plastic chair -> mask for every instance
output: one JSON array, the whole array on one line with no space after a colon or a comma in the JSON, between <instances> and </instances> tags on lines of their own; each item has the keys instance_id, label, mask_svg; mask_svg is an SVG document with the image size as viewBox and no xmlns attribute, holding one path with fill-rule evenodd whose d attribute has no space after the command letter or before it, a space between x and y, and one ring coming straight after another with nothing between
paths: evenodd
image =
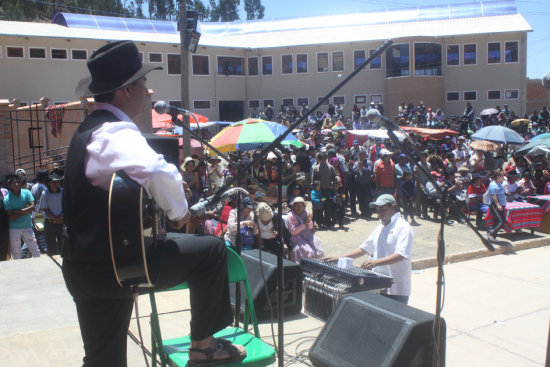
<instances>
[{"instance_id":1,"label":"plastic chair","mask_svg":"<svg viewBox=\"0 0 550 367\"><path fill-rule=\"evenodd\" d=\"M230 283L243 282L246 293L246 302L242 329L238 327L229 327L216 333L213 337L227 339L233 343L245 346L248 356L240 362L227 364L231 366L266 366L274 363L276 359L274 348L261 340L247 273L242 259L233 249L227 248L228 279ZM152 363L153 367L157 365L156 355L160 355L161 366L186 366L189 359L188 355L191 342L190 335L166 340L162 339L154 291L150 295L151 309ZM161 292L185 289L189 288L186 282ZM252 324L254 335L248 332L249 320Z\"/></svg>"}]
</instances>

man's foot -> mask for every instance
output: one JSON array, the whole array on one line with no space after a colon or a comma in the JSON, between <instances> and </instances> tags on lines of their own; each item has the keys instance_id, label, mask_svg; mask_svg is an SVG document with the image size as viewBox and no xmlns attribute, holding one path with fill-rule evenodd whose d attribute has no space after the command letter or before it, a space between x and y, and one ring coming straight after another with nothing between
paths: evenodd
<instances>
[{"instance_id":1,"label":"man's foot","mask_svg":"<svg viewBox=\"0 0 550 367\"><path fill-rule=\"evenodd\" d=\"M189 366L198 367L202 367L213 366L221 364L226 364L240 361L247 357L246 349L241 345L235 345L224 339L217 339L210 337L199 341L192 341L191 346L189 349Z\"/></svg>"},{"instance_id":2,"label":"man's foot","mask_svg":"<svg viewBox=\"0 0 550 367\"><path fill-rule=\"evenodd\" d=\"M491 242L495 242L497 241L495 237L492 235L488 233L487 236L487 240Z\"/></svg>"}]
</instances>

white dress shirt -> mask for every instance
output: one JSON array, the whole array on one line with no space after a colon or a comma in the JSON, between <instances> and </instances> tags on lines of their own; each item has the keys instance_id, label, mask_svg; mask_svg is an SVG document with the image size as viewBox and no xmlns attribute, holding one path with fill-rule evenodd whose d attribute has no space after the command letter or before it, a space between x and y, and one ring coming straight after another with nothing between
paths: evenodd
<instances>
[{"instance_id":1,"label":"white dress shirt","mask_svg":"<svg viewBox=\"0 0 550 367\"><path fill-rule=\"evenodd\" d=\"M148 193L165 212L170 220L176 220L184 217L188 211L188 207L183 188L182 177L175 165L168 163L161 154L157 154L149 145L133 121L122 111L113 105L107 103L95 102L95 109L107 110L113 113L119 120L105 123L93 133L86 148L85 163L85 174L91 184L105 190L109 190L112 175L117 171L123 169L128 176L145 188Z\"/></svg>"}]
</instances>

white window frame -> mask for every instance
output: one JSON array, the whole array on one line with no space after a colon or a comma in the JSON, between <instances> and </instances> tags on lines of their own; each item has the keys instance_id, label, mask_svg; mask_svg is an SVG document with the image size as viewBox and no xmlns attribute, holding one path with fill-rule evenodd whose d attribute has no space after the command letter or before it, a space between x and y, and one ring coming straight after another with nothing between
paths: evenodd
<instances>
[{"instance_id":1,"label":"white window frame","mask_svg":"<svg viewBox=\"0 0 550 367\"><path fill-rule=\"evenodd\" d=\"M82 61L86 62L90 54L89 54L87 49L70 49L71 60L74 61L80 62ZM82 59L74 59L73 56L73 51L85 51L86 53L86 58Z\"/></svg>"},{"instance_id":2,"label":"white window frame","mask_svg":"<svg viewBox=\"0 0 550 367\"><path fill-rule=\"evenodd\" d=\"M180 66L181 64L181 54L173 53L166 53L166 74L171 77L174 77L181 76L181 69L179 73L169 73L169 57L172 56L176 56L180 57ZM216 69L217 71L217 68Z\"/></svg>"},{"instance_id":3,"label":"white window frame","mask_svg":"<svg viewBox=\"0 0 550 367\"><path fill-rule=\"evenodd\" d=\"M503 46L501 41L493 41L491 42L487 42L487 46L486 51L487 49L486 61L487 65L498 65L503 63ZM497 43L500 45L500 58L499 62L495 63L489 63L489 44L494 44Z\"/></svg>"},{"instance_id":4,"label":"white window frame","mask_svg":"<svg viewBox=\"0 0 550 367\"><path fill-rule=\"evenodd\" d=\"M258 106L257 109L260 109L261 107L260 100L258 99L254 99L252 100L248 100L248 109L251 110L252 110L256 107L252 107L250 104L250 103L255 101L258 102Z\"/></svg>"},{"instance_id":5,"label":"white window frame","mask_svg":"<svg viewBox=\"0 0 550 367\"><path fill-rule=\"evenodd\" d=\"M368 94L364 94L360 95L354 95L354 104L359 105L368 105ZM364 97L365 99L365 101L363 102L357 102L357 97Z\"/></svg>"},{"instance_id":6,"label":"white window frame","mask_svg":"<svg viewBox=\"0 0 550 367\"><path fill-rule=\"evenodd\" d=\"M328 69L332 72L336 72L338 73L345 72L345 52L341 50L337 50L335 51L331 51L331 60L332 68ZM334 54L336 54L337 53L341 53L342 55L342 70L334 70Z\"/></svg>"},{"instance_id":7,"label":"white window frame","mask_svg":"<svg viewBox=\"0 0 550 367\"><path fill-rule=\"evenodd\" d=\"M404 75L392 76L388 77L387 74L388 71L386 69L386 74L385 79L401 78L414 77L412 73L413 69L412 70L413 62L411 55L412 51L410 45L411 47L411 42L404 42L400 43L396 43L391 45L390 47L404 45L408 45L409 53L409 65L408 69L409 73L408 75Z\"/></svg>"},{"instance_id":8,"label":"white window frame","mask_svg":"<svg viewBox=\"0 0 550 367\"><path fill-rule=\"evenodd\" d=\"M210 67L210 55L200 54L195 54L191 55L191 62L192 76L203 77L209 77L211 76ZM193 68L193 56L205 56L207 57L208 69L208 74L195 74ZM238 76L236 75L229 75L232 76ZM216 60L217 62L217 57ZM216 70L217 72L217 67Z\"/></svg>"},{"instance_id":9,"label":"white window frame","mask_svg":"<svg viewBox=\"0 0 550 367\"><path fill-rule=\"evenodd\" d=\"M462 55L461 49L461 45L459 44L449 44L445 46L445 67L460 67L462 63L462 59L461 55ZM458 48L458 65L452 65L448 64L448 47L451 46L457 46Z\"/></svg>"},{"instance_id":10,"label":"white window frame","mask_svg":"<svg viewBox=\"0 0 550 367\"><path fill-rule=\"evenodd\" d=\"M243 56L233 55L216 55L216 62L215 69L216 75L220 75L227 76L224 74L219 74L218 71L218 57L238 58L242 58L243 60L243 74L241 75L228 75L228 77L246 77L247 75L245 72L245 67L247 67L247 65L245 65L245 61L247 58Z\"/></svg>"},{"instance_id":11,"label":"white window frame","mask_svg":"<svg viewBox=\"0 0 550 367\"><path fill-rule=\"evenodd\" d=\"M373 68L371 67L371 63L369 63L369 70L380 71L383 69L384 62L383 58L384 52L379 55L380 59L380 68ZM371 54L371 51L375 51L378 49L369 49L367 50L366 59L370 58Z\"/></svg>"},{"instance_id":12,"label":"white window frame","mask_svg":"<svg viewBox=\"0 0 550 367\"><path fill-rule=\"evenodd\" d=\"M11 59L25 59L25 48L22 46L16 46L6 45L6 58ZM10 57L8 54L8 48L19 48L21 49L23 54L22 57Z\"/></svg>"},{"instance_id":13,"label":"white window frame","mask_svg":"<svg viewBox=\"0 0 550 367\"><path fill-rule=\"evenodd\" d=\"M383 98L383 93L372 93L370 94L369 95L369 103L373 102L373 97L380 96L380 100L379 102L375 102L376 104L380 103L382 104L384 103Z\"/></svg>"},{"instance_id":14,"label":"white window frame","mask_svg":"<svg viewBox=\"0 0 550 367\"><path fill-rule=\"evenodd\" d=\"M326 105L327 106L331 104L331 98L328 98L325 103L325 104L320 105L322 106ZM323 97L324 99L324 96L321 96L317 97L317 104Z\"/></svg>"},{"instance_id":15,"label":"white window frame","mask_svg":"<svg viewBox=\"0 0 550 367\"><path fill-rule=\"evenodd\" d=\"M270 77L274 75L274 67L275 67L274 63L274 59L273 55L262 55L260 56L259 65L259 75L261 75L263 77ZM271 57L271 63L272 65L271 74L264 74L263 69L263 58L265 57ZM273 109L273 104L272 107Z\"/></svg>"},{"instance_id":16,"label":"white window frame","mask_svg":"<svg viewBox=\"0 0 550 367\"><path fill-rule=\"evenodd\" d=\"M341 106L346 106L346 96L344 95L340 95L342 96L334 96L332 97L333 103L334 105L338 104L333 100L336 98L343 98L345 102L341 103Z\"/></svg>"},{"instance_id":17,"label":"white window frame","mask_svg":"<svg viewBox=\"0 0 550 367\"><path fill-rule=\"evenodd\" d=\"M281 54L281 75L291 75L295 74L295 73L294 54ZM292 72L290 73L283 73L283 57L286 56L290 56L292 65Z\"/></svg>"},{"instance_id":18,"label":"white window frame","mask_svg":"<svg viewBox=\"0 0 550 367\"><path fill-rule=\"evenodd\" d=\"M265 102L270 101L272 102L270 104L273 110L275 108L274 103L275 99L273 98L265 98L267 99L262 99L262 104L261 102L260 108L267 108L267 106ZM275 114L275 111L274 112Z\"/></svg>"},{"instance_id":19,"label":"white window frame","mask_svg":"<svg viewBox=\"0 0 550 367\"><path fill-rule=\"evenodd\" d=\"M462 100L461 97L461 92L459 91L446 91L445 94L445 98L446 102L460 102ZM448 94L450 93L457 93L458 95L458 99L456 100L449 100L448 98Z\"/></svg>"},{"instance_id":20,"label":"white window frame","mask_svg":"<svg viewBox=\"0 0 550 367\"><path fill-rule=\"evenodd\" d=\"M48 55L47 50L45 47L39 47L29 46L27 49L27 53L29 61L30 60L46 60L48 59ZM37 58L31 57L31 49L39 49L44 50L44 58Z\"/></svg>"},{"instance_id":21,"label":"white window frame","mask_svg":"<svg viewBox=\"0 0 550 367\"><path fill-rule=\"evenodd\" d=\"M208 99L193 99L193 109L196 110L211 110L212 108L212 100ZM195 107L195 102L205 102L208 101L210 105L210 107L208 108L199 108Z\"/></svg>"},{"instance_id":22,"label":"white window frame","mask_svg":"<svg viewBox=\"0 0 550 367\"><path fill-rule=\"evenodd\" d=\"M0 47L0 58L2 58L2 47Z\"/></svg>"},{"instance_id":23,"label":"white window frame","mask_svg":"<svg viewBox=\"0 0 550 367\"><path fill-rule=\"evenodd\" d=\"M478 50L477 43L463 43L462 46L462 66L467 67L473 66L477 66L478 64L479 54ZM465 56L464 50L464 46L466 45L475 45L475 52L476 56L475 63L473 64L465 64L464 61L464 54Z\"/></svg>"},{"instance_id":24,"label":"white window frame","mask_svg":"<svg viewBox=\"0 0 550 367\"><path fill-rule=\"evenodd\" d=\"M493 89L491 90L487 90L487 101L495 101L502 100L502 90L498 89ZM499 98L497 99L490 99L489 96L489 92L496 92L498 91L499 93Z\"/></svg>"},{"instance_id":25,"label":"white window frame","mask_svg":"<svg viewBox=\"0 0 550 367\"><path fill-rule=\"evenodd\" d=\"M466 91L462 91L462 98L464 102L478 101L478 98L479 94L477 90L464 90ZM476 98L472 100L473 99L465 99L464 95L465 93L469 93L471 92L475 92L476 94Z\"/></svg>"},{"instance_id":26,"label":"white window frame","mask_svg":"<svg viewBox=\"0 0 550 367\"><path fill-rule=\"evenodd\" d=\"M296 54L295 55L296 64L295 73L298 74L305 74L309 73L309 58L308 53L298 53ZM304 55L306 56L306 60L307 70L304 72L299 72L298 69L298 56L301 56L299 55Z\"/></svg>"},{"instance_id":27,"label":"white window frame","mask_svg":"<svg viewBox=\"0 0 550 367\"><path fill-rule=\"evenodd\" d=\"M365 53L365 60L367 60L369 56L368 57L369 50L361 49L354 49L356 50L352 50L352 70L355 70L356 66L355 63L355 52L362 51ZM360 71L365 71L366 69L366 68L362 70Z\"/></svg>"},{"instance_id":28,"label":"white window frame","mask_svg":"<svg viewBox=\"0 0 550 367\"><path fill-rule=\"evenodd\" d=\"M150 63L156 63L160 64L164 62L163 52L148 52L147 55L148 57L147 62ZM151 61L150 59L150 55L153 54L160 54L161 56L161 61Z\"/></svg>"},{"instance_id":29,"label":"white window frame","mask_svg":"<svg viewBox=\"0 0 550 367\"><path fill-rule=\"evenodd\" d=\"M286 105L284 105L284 100L292 100L292 102L291 106L297 107L294 104L294 98L290 97L282 97L280 101L280 104L286 107Z\"/></svg>"},{"instance_id":30,"label":"white window frame","mask_svg":"<svg viewBox=\"0 0 550 367\"><path fill-rule=\"evenodd\" d=\"M518 40L510 40L506 41L503 41L502 55L503 63L508 64L516 64L520 62L520 50L519 45L520 47L520 41ZM506 43L510 43L511 42L517 42L518 50L518 61L506 62L505 57L506 59Z\"/></svg>"},{"instance_id":31,"label":"white window frame","mask_svg":"<svg viewBox=\"0 0 550 367\"><path fill-rule=\"evenodd\" d=\"M249 57L246 57L246 66L247 70L246 76L253 77L258 77L259 75L263 75L260 73L262 72L261 67L261 59L257 56L253 56ZM256 59L257 61L257 74L253 75L250 74L249 69L249 60L251 59Z\"/></svg>"},{"instance_id":32,"label":"white window frame","mask_svg":"<svg viewBox=\"0 0 550 367\"><path fill-rule=\"evenodd\" d=\"M327 52L317 52L316 55L316 72L319 73L327 73L331 71L330 56L330 52L326 51ZM327 70L325 71L319 71L319 64L318 55L321 54L327 54Z\"/></svg>"},{"instance_id":33,"label":"white window frame","mask_svg":"<svg viewBox=\"0 0 550 367\"><path fill-rule=\"evenodd\" d=\"M519 89L505 89L504 92L504 96L503 96L504 98L502 99L507 100L519 100ZM506 98L506 92L508 92L509 91L516 91L518 96L517 98Z\"/></svg>"},{"instance_id":34,"label":"white window frame","mask_svg":"<svg viewBox=\"0 0 550 367\"><path fill-rule=\"evenodd\" d=\"M410 76L419 77L444 77L443 56L443 44L438 42L420 41L416 42L413 42L413 48L412 69L412 75ZM416 75L416 60L415 58L416 54L415 49L415 45L421 43L425 44L428 43L437 44L441 46L442 59L441 62L441 75Z\"/></svg>"},{"instance_id":35,"label":"white window frame","mask_svg":"<svg viewBox=\"0 0 550 367\"><path fill-rule=\"evenodd\" d=\"M69 51L67 48L63 48L51 47L50 50L49 57L50 55L50 60L60 61L61 60L69 60ZM55 50L65 50L67 58L55 58L52 56L52 52Z\"/></svg>"},{"instance_id":36,"label":"white window frame","mask_svg":"<svg viewBox=\"0 0 550 367\"><path fill-rule=\"evenodd\" d=\"M298 100L301 99L307 99L306 106L310 107L308 106L310 105L309 102L309 97L297 97L296 100L296 107L302 107L302 105L298 103Z\"/></svg>"}]
</instances>

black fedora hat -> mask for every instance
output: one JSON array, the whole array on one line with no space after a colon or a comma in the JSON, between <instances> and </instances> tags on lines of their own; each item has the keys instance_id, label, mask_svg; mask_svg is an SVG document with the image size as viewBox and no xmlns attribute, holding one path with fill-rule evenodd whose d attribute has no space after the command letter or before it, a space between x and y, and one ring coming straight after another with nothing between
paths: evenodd
<instances>
[{"instance_id":1,"label":"black fedora hat","mask_svg":"<svg viewBox=\"0 0 550 367\"><path fill-rule=\"evenodd\" d=\"M80 80L75 90L78 97L89 97L109 93L128 85L144 76L151 71L157 69L163 69L159 66L143 65L137 47L134 42L126 40L109 43L105 45L94 52L87 61L87 65L90 72L90 76Z\"/></svg>"}]
</instances>

